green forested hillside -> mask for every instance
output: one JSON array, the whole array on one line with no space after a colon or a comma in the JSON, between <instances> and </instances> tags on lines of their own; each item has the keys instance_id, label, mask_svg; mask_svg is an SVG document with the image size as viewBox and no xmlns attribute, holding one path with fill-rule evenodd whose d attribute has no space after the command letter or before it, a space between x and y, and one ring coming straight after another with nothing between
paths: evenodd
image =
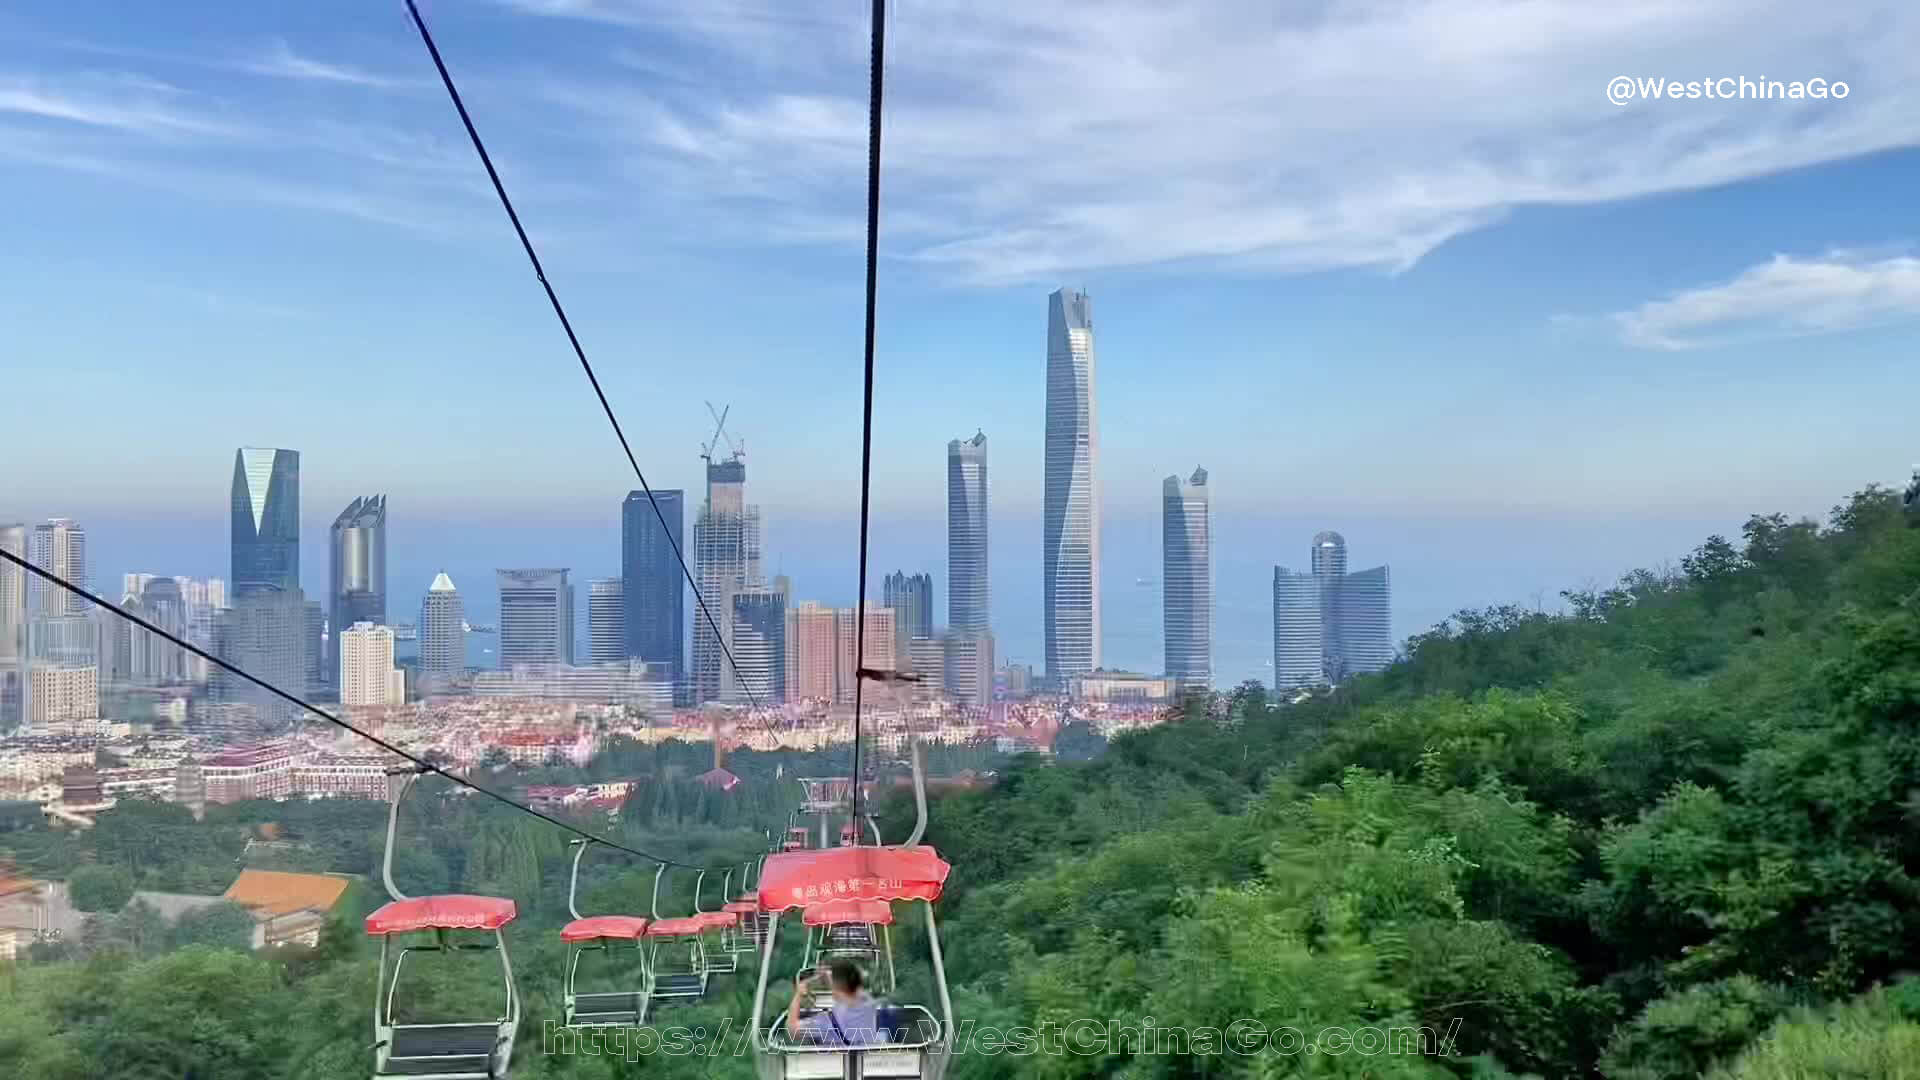
<instances>
[{"instance_id":1,"label":"green forested hillside","mask_svg":"<svg viewBox=\"0 0 1920 1080\"><path fill-rule=\"evenodd\" d=\"M1088 1019L1196 1030L1253 1020L1266 1028L1421 1027L1450 1034L1452 1055L1341 1053L964 1053L950 1076L1560 1076L1757 1078L1920 1074L1920 983L1902 981L1920 947L1920 529L1906 527L1893 494L1869 488L1819 524L1756 516L1737 539L1710 538L1671 570L1636 572L1608 591L1568 593L1565 614L1504 607L1462 614L1413 641L1403 664L1318 699L1277 706L1256 686L1196 702L1166 726L1121 738L1091 764L1015 762L992 788L935 798L928 838L955 866L941 918L957 1013L983 1028L1031 1028ZM315 954L274 959L123 934L86 956L44 957L11 971L0 997L0 1074L40 1077L344 1077L364 1075L372 978L364 942L345 924ZM516 1076L748 1076L744 1060L652 1056L636 1063L541 1053L540 1021L556 1013L564 840L487 808L427 800L416 823L417 875L520 899L517 958L529 1016ZM744 860L759 840L751 830L675 810L624 821L625 837L675 856ZM596 872L589 900L600 911L645 896L645 873L611 864ZM715 1001L673 1019L710 1025L747 1010L744 972ZM897 796L881 806L890 835L899 835L912 808ZM339 849L365 859L374 823L365 820ZM908 993L926 992L926 967L905 970ZM925 954L916 932L899 938L902 956Z\"/></svg>"}]
</instances>

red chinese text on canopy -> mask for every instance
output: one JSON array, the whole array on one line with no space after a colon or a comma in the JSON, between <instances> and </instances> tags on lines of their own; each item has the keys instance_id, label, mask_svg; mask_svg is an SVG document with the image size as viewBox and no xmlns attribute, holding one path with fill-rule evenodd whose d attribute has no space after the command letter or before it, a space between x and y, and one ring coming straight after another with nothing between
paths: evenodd
<instances>
[{"instance_id":1,"label":"red chinese text on canopy","mask_svg":"<svg viewBox=\"0 0 1920 1080\"><path fill-rule=\"evenodd\" d=\"M809 926L826 926L846 924L890 925L892 921L892 910L889 903L879 900L837 900L807 905L803 911L803 922Z\"/></svg>"},{"instance_id":2,"label":"red chinese text on canopy","mask_svg":"<svg viewBox=\"0 0 1920 1080\"><path fill-rule=\"evenodd\" d=\"M833 900L937 900L951 867L930 847L860 847L782 853L767 857L759 883L759 900L764 911L777 912Z\"/></svg>"},{"instance_id":3,"label":"red chinese text on canopy","mask_svg":"<svg viewBox=\"0 0 1920 1080\"><path fill-rule=\"evenodd\" d=\"M497 930L516 917L516 905L509 899L461 894L451 894L420 897L388 903L368 916L365 922L366 933L374 936L432 929Z\"/></svg>"}]
</instances>

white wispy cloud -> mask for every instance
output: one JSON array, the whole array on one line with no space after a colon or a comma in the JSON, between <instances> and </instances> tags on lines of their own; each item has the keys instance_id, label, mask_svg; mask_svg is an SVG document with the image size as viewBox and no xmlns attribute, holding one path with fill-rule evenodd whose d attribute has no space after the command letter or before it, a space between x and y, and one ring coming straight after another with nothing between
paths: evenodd
<instances>
[{"instance_id":1,"label":"white wispy cloud","mask_svg":"<svg viewBox=\"0 0 1920 1080\"><path fill-rule=\"evenodd\" d=\"M1838 250L1819 257L1801 258L1781 254L1720 283L1684 290L1612 316L1625 342L1642 347L1677 350L1769 337L1794 336L1847 330L1920 316L1920 258L1909 256L1874 257Z\"/></svg>"},{"instance_id":2,"label":"white wispy cloud","mask_svg":"<svg viewBox=\"0 0 1920 1080\"><path fill-rule=\"evenodd\" d=\"M278 78L340 84L376 89L392 89L424 85L420 81L381 74L351 65L322 61L296 53L285 40L275 40L257 55L245 58L234 64L238 69L253 74Z\"/></svg>"},{"instance_id":3,"label":"white wispy cloud","mask_svg":"<svg viewBox=\"0 0 1920 1080\"><path fill-rule=\"evenodd\" d=\"M1009 283L1113 266L1211 258L1293 271L1356 266L1404 269L1447 240L1527 205L1591 203L1715 185L1920 142L1920 6L1878 0L1809 5L1796 0L1620 0L1328 0L1305 6L1238 0L1185 4L1124 0L1066 9L1008 0L901 0L890 27L887 205L946 225L887 245L894 254L967 280ZM730 80L647 104L646 120L614 129L640 151L626 160L674 189L705 193L716 217L738 223L738 197L761 198L768 226L857 213L864 158L864 25L841 4L736 0L694 6L654 0L499 0L516 11L600 22L627 56L671 58L695 47L738 60ZM1603 91L1615 74L1847 79L1854 91L1845 101L1662 101L1614 107ZM651 88L609 82L605 95Z\"/></svg>"},{"instance_id":4,"label":"white wispy cloud","mask_svg":"<svg viewBox=\"0 0 1920 1080\"><path fill-rule=\"evenodd\" d=\"M60 78L0 71L0 113L86 128L109 130L152 138L234 137L246 134L247 124L213 110L189 104L184 90L137 74L79 74Z\"/></svg>"}]
</instances>

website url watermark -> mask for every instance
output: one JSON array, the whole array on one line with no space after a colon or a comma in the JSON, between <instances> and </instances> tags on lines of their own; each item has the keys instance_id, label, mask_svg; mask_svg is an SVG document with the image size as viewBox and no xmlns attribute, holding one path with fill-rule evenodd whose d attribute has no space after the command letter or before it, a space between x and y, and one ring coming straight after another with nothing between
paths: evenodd
<instances>
[{"instance_id":1,"label":"website url watermark","mask_svg":"<svg viewBox=\"0 0 1920 1080\"><path fill-rule=\"evenodd\" d=\"M1635 101L1714 99L1719 100L1798 100L1813 99L1840 100L1850 96L1850 87L1846 82L1818 77L1804 80L1788 80L1750 79L1744 76L1687 80L1619 75L1609 81L1606 90L1608 101L1623 106Z\"/></svg>"},{"instance_id":2,"label":"website url watermark","mask_svg":"<svg viewBox=\"0 0 1920 1080\"><path fill-rule=\"evenodd\" d=\"M1239 1019L1223 1027L1159 1026L1148 1016L1137 1022L1091 1019L1008 1027L982 1026L971 1020L960 1022L946 1053L994 1056L1073 1055L1177 1056L1181 1057L1339 1055L1453 1056L1461 1020L1455 1017L1442 1029L1426 1026L1329 1026L1310 1031L1287 1026L1269 1027L1254 1019ZM728 1017L712 1029L702 1026L570 1028L553 1020L543 1024L542 1051L546 1055L612 1057L634 1062L649 1056L696 1057L743 1056L753 1051L751 1033Z\"/></svg>"}]
</instances>

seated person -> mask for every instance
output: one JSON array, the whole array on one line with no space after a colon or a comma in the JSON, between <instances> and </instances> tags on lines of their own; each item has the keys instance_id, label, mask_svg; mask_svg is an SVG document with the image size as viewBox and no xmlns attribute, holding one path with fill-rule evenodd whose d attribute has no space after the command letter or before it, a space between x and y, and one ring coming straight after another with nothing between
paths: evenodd
<instances>
[{"instance_id":1,"label":"seated person","mask_svg":"<svg viewBox=\"0 0 1920 1080\"><path fill-rule=\"evenodd\" d=\"M881 1028L879 1003L864 990L864 977L858 965L847 959L836 959L826 971L818 970L796 978L794 995L786 1017L788 1036L797 1042L842 1046L873 1045L889 1041L888 1034ZM810 1017L802 1017L803 1006L811 1000L813 986L823 978L829 980L834 1003L828 1010Z\"/></svg>"}]
</instances>

